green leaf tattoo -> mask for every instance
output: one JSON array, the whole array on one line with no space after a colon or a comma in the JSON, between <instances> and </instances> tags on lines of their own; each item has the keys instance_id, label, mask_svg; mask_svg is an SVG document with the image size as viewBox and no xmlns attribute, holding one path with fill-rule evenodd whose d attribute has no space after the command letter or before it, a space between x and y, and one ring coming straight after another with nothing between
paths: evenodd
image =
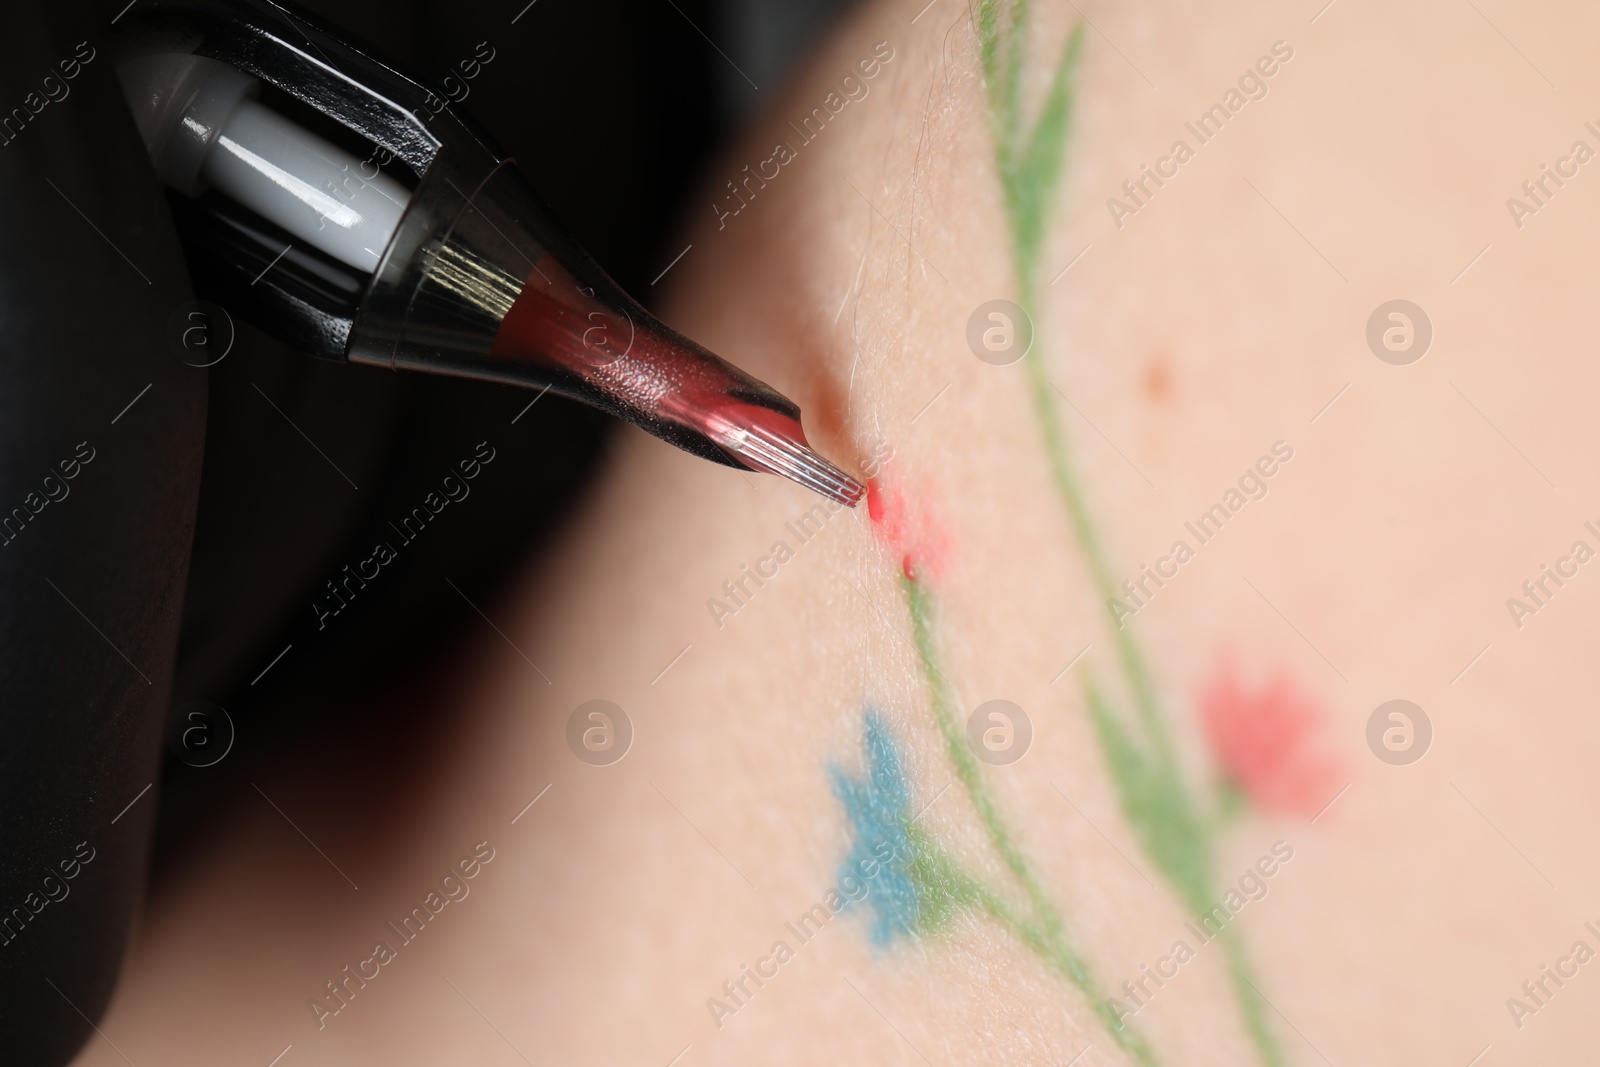
<instances>
[{"instance_id":1,"label":"green leaf tattoo","mask_svg":"<svg viewBox=\"0 0 1600 1067\"><path fill-rule=\"evenodd\" d=\"M1005 822L964 734L948 683L938 665L934 599L925 578L907 555L900 580L938 731L975 817L1005 873L989 882L965 869L917 823L911 783L889 725L876 709L866 713L864 775L833 766L834 789L850 820L853 841L840 873L865 872L872 889L860 902L873 910L872 941L883 947L898 937L937 935L963 913L984 916L1011 931L1023 945L1083 993L1113 1040L1141 1065L1156 1067L1155 1052L1126 1018L1128 1008L1109 998L1072 942L1068 928ZM1226 782L1217 796L1203 805L1187 783L1151 677L1132 631L1114 626L1110 635L1121 685L1132 711L1121 708L1085 667L1085 700L1123 812L1145 852L1196 917L1214 906L1213 858L1216 839L1243 803L1242 793ZM1025 119L1022 93L1029 0L980 0L976 11L981 61L1022 309L1035 319L1040 254L1063 170L1074 110L1074 79L1083 45L1083 25L1074 26L1063 46L1036 116ZM1025 365L1051 472L1097 594L1106 601L1114 596L1110 567L1078 477L1036 336ZM1267 1067L1283 1064L1238 934L1230 925L1219 934L1247 1030Z\"/></svg>"},{"instance_id":2,"label":"green leaf tattoo","mask_svg":"<svg viewBox=\"0 0 1600 1067\"><path fill-rule=\"evenodd\" d=\"M841 881L859 870L874 869L871 891L862 899L873 911L872 940L882 946L899 936L940 934L962 912L984 915L1005 927L1054 971L1080 989L1114 1041L1145 1067L1156 1067L1157 1061L1142 1034L1119 1018L1110 1001L1068 936L1066 925L1004 821L957 720L951 695L938 662L932 597L924 580L902 574L901 582L938 729L975 815L1009 878L992 883L966 871L915 822L910 783L887 723L875 709L866 714L867 773L853 776L838 766L831 768L836 790L852 826L853 844L840 868ZM883 861L868 868L861 865L871 855Z\"/></svg>"},{"instance_id":3,"label":"green leaf tattoo","mask_svg":"<svg viewBox=\"0 0 1600 1067\"><path fill-rule=\"evenodd\" d=\"M1121 678L1134 713L1119 711L1086 669L1085 698L1125 815L1145 850L1192 913L1204 912L1214 898L1212 863L1216 835L1225 819L1206 819L1185 780L1141 650L1127 627L1113 627L1111 634ZM999 177L1007 211L1021 308L1036 321L1039 259L1050 213L1057 193L1072 121L1075 73L1082 47L1083 23L1074 26L1057 61L1043 102L1031 126L1024 120L1021 88L1029 15L1029 0L980 0L978 12L979 51L987 88ZM1077 474L1037 335L1026 362L1034 406L1056 486L1100 600L1115 596L1110 567ZM1241 942L1231 927L1224 934L1230 974L1245 1022L1264 1064L1277 1067L1285 1061L1270 1028ZM1238 795L1227 788L1212 807L1226 814L1238 805Z\"/></svg>"}]
</instances>

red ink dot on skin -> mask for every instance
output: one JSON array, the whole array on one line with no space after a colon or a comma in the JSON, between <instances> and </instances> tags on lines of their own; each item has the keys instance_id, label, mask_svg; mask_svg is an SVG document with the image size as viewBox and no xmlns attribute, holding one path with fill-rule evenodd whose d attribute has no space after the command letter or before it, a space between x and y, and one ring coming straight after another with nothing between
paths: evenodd
<instances>
[{"instance_id":1,"label":"red ink dot on skin","mask_svg":"<svg viewBox=\"0 0 1600 1067\"><path fill-rule=\"evenodd\" d=\"M878 478L869 479L867 488L869 518L879 529L880 536L890 548L898 552L904 548L904 497L897 490L893 494L893 513L891 517L891 505L886 500L886 492ZM901 569L909 580L916 580L915 568L909 553L905 553L901 561Z\"/></svg>"},{"instance_id":2,"label":"red ink dot on skin","mask_svg":"<svg viewBox=\"0 0 1600 1067\"><path fill-rule=\"evenodd\" d=\"M881 540L899 560L901 568L907 579L914 581L943 576L949 551L948 538L934 516L925 494L910 500L900 481L888 470L867 482L868 514Z\"/></svg>"},{"instance_id":3,"label":"red ink dot on skin","mask_svg":"<svg viewBox=\"0 0 1600 1067\"><path fill-rule=\"evenodd\" d=\"M1199 705L1207 739L1222 770L1258 807L1270 812L1312 815L1325 803L1337 785L1338 763L1323 745L1324 708L1282 672L1259 688L1248 691L1231 663L1224 665L1218 676L1201 695Z\"/></svg>"},{"instance_id":4,"label":"red ink dot on skin","mask_svg":"<svg viewBox=\"0 0 1600 1067\"><path fill-rule=\"evenodd\" d=\"M882 489L877 478L871 478L867 484L867 497L869 518L875 524L882 524L885 514L885 508Z\"/></svg>"}]
</instances>

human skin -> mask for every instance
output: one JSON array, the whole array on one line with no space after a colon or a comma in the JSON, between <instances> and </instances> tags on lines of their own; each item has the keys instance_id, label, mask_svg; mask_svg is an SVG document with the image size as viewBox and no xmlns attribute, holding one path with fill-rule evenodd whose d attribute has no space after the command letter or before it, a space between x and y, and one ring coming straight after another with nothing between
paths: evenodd
<instances>
[{"instance_id":1,"label":"human skin","mask_svg":"<svg viewBox=\"0 0 1600 1067\"><path fill-rule=\"evenodd\" d=\"M785 927L833 889L854 837L837 781L863 775L868 707L893 735L918 826L952 862L1020 908L1023 897L936 722L940 686L961 718L995 697L1025 709L1034 737L1020 762L979 768L988 801L1097 988L1108 995L1166 952L1194 918L1127 814L1085 698L1090 681L1130 707L1112 621L1050 460L1028 363L994 367L968 348L967 319L986 300L1019 298L1014 224L1007 220L974 21L959 4L874 3L839 31L709 183L711 202L882 40L895 58L734 217L699 207L664 317L801 403L813 444L852 470L872 463L918 535L912 548L877 531L864 509L837 512L803 545L787 531L817 500L779 480L716 468L629 432L559 544L524 568L489 611L503 632L423 667L440 727L394 780L359 733L335 734L257 781L328 859L256 801L155 893L113 1008L80 1063L207 1063L364 1063L972 1063L1132 1063L1087 990L992 912L962 906L940 926L872 941L873 899L845 909L803 945ZM1300 779L1332 804L1252 799L1207 837L1217 895L1281 841L1294 851L1232 923L1283 1063L1469 1063L1572 1062L1594 1041L1600 963L1531 999L1521 988L1582 941L1600 949L1600 871L1586 833L1598 804L1585 623L1600 588L1587 565L1520 621L1506 603L1600 519L1586 305L1596 277L1586 239L1600 219L1584 168L1518 228L1505 201L1587 132L1594 16L1564 7L1525 11L1339 4L1323 12L1088 4L1069 133L1039 252L1033 352L1114 583L1152 563L1276 441L1294 450L1253 500L1125 625L1147 666L1189 795L1209 799L1231 756L1208 743L1201 708L1224 679L1253 694L1279 678L1311 716L1318 754ZM1160 1064L1263 1063L1220 946L1204 947L1129 1021ZM308 1004L481 840L495 850L459 900L322 1025ZM1118 229L1105 202L1170 144L1278 40L1294 50L1254 99ZM1405 367L1376 359L1364 336L1372 309L1396 297L1420 303L1435 328L1427 356ZM620 763L590 767L567 748L567 717L596 697L625 709L636 735ZM1434 732L1424 759L1391 766L1367 748L1368 717L1394 697L1422 706ZM1080 11L1044 4L1029 25L1021 96L1033 114ZM782 539L795 554L731 616L707 606ZM710 1002L781 939L795 956L720 1019Z\"/></svg>"}]
</instances>

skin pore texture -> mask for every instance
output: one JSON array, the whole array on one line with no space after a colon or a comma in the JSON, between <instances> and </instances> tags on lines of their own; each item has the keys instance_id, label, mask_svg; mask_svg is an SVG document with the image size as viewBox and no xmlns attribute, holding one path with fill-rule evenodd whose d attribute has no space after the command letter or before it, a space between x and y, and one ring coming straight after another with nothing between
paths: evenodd
<instances>
[{"instance_id":1,"label":"skin pore texture","mask_svg":"<svg viewBox=\"0 0 1600 1067\"><path fill-rule=\"evenodd\" d=\"M710 466L629 431L561 543L512 578L467 646L415 669L435 727L405 739L333 730L255 779L281 813L247 790L204 848L157 884L115 1004L81 1063L269 1063L302 1063L1468 1064L1580 1062L1600 1003L1600 872L1591 838L1600 734L1586 700L1596 597L1574 543L1600 544L1589 320L1600 204L1580 169L1525 215L1506 203L1589 131L1596 16L1568 6L1526 12L1340 3L1323 12L1232 5L940 3L871 3L839 31L713 174L665 318L800 402L815 447L872 480L865 507L834 511L790 484ZM1426 356L1403 367L1378 359L1366 340L1373 309L1402 297L1426 309L1434 334ZM635 731L625 759L592 767L568 749L568 717L595 698L616 702ZM996 366L969 347L969 319L994 299L1020 305L1033 325L1026 357ZM1423 759L1386 763L1367 740L1375 708L1412 700L1432 723ZM968 720L992 699L1023 709L1032 741L1016 762L989 762Z\"/></svg>"}]
</instances>

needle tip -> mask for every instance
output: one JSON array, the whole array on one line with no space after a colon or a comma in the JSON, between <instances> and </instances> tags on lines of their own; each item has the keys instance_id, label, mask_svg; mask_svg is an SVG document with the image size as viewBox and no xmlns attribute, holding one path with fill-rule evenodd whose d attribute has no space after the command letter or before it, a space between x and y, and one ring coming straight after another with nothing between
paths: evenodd
<instances>
[{"instance_id":1,"label":"needle tip","mask_svg":"<svg viewBox=\"0 0 1600 1067\"><path fill-rule=\"evenodd\" d=\"M866 492L861 483L810 448L803 439L797 440L759 424L742 428L729 435L722 446L742 463L753 469L781 476L848 507L856 507Z\"/></svg>"}]
</instances>

